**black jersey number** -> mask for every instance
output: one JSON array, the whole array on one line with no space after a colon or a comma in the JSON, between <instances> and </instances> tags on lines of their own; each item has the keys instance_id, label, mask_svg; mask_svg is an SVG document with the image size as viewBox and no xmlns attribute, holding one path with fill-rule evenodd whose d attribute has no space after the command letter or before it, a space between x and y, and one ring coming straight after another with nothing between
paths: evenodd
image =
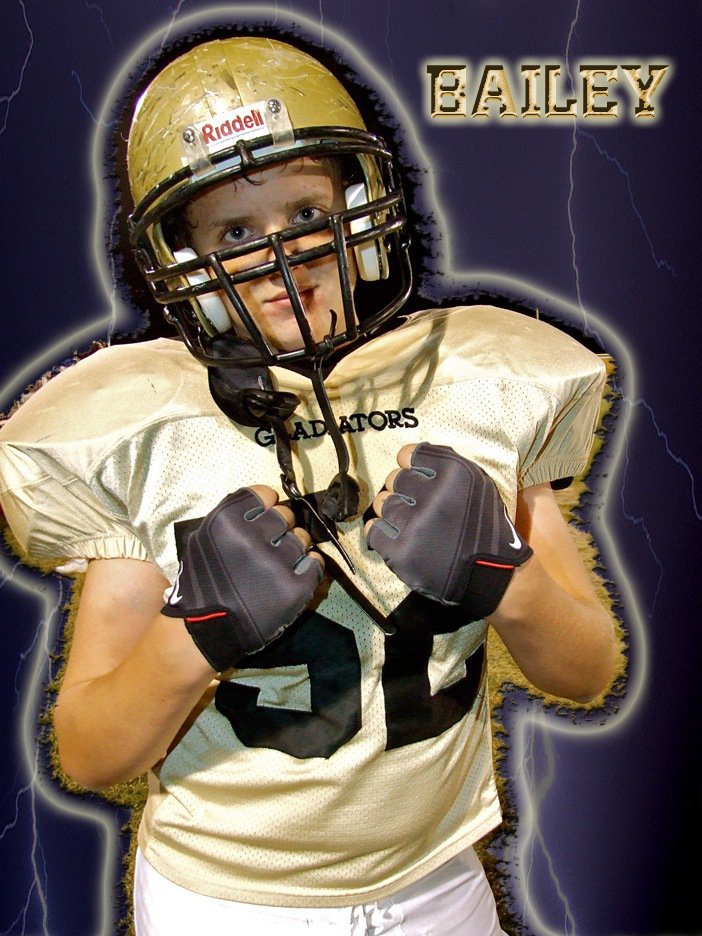
<instances>
[{"instance_id":1,"label":"black jersey number","mask_svg":"<svg viewBox=\"0 0 702 936\"><path fill-rule=\"evenodd\" d=\"M472 707L482 682L485 659L484 643L480 644L465 662L465 675L448 687L432 695L429 678L428 666L433 647L433 636L455 632L467 623L464 609L443 605L412 591L390 616L389 621L396 627L396 633L386 641L386 651L382 677L385 702L387 738L386 749L396 748L440 735L459 721Z\"/></svg>"},{"instance_id":2,"label":"black jersey number","mask_svg":"<svg viewBox=\"0 0 702 936\"><path fill-rule=\"evenodd\" d=\"M257 704L261 689L234 682L221 682L215 696L216 707L229 721L240 740L247 746L277 749L297 758L330 757L361 729L361 664L353 632L315 612L307 612L275 642L247 659L247 668L262 670L306 664L309 676L310 712ZM465 662L465 675L447 688L431 694L428 670L434 635L454 632L465 623L465 615L412 592L389 617L397 632L387 639L382 681L385 700L387 740L386 749L393 749L438 736L461 719L471 708L481 685L484 667L484 643Z\"/></svg>"},{"instance_id":3,"label":"black jersey number","mask_svg":"<svg viewBox=\"0 0 702 936\"><path fill-rule=\"evenodd\" d=\"M303 664L308 667L311 711L299 711L287 708L270 707L258 704L259 688L232 682L221 682L215 694L215 707L228 719L240 740L248 747L265 747L279 750L298 758L329 757L361 728L361 664L353 632L314 612L303 612L302 616L277 640L261 651L246 657L247 669L275 669Z\"/></svg>"}]
</instances>

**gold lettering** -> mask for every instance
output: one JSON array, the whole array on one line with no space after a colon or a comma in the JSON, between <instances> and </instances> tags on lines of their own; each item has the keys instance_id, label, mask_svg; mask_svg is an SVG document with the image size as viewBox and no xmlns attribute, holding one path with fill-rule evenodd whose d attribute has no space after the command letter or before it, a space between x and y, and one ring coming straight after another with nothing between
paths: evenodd
<instances>
[{"instance_id":1,"label":"gold lettering","mask_svg":"<svg viewBox=\"0 0 702 936\"><path fill-rule=\"evenodd\" d=\"M638 103L634 109L635 118L646 117L651 118L655 116L654 107L651 101L670 65L648 65L649 77L646 83L641 81L641 65L622 65L621 69L637 96Z\"/></svg>"},{"instance_id":2,"label":"gold lettering","mask_svg":"<svg viewBox=\"0 0 702 936\"><path fill-rule=\"evenodd\" d=\"M582 117L602 117L617 118L617 101L608 99L609 89L608 85L612 82L617 80L616 66L597 66L581 65L579 70L583 80ZM595 84L596 78L602 75L606 80L606 84ZM596 102L595 98L605 97L605 102Z\"/></svg>"},{"instance_id":3,"label":"gold lettering","mask_svg":"<svg viewBox=\"0 0 702 936\"><path fill-rule=\"evenodd\" d=\"M471 115L473 117L489 117L489 103L494 102L499 102L499 118L510 116L515 118L517 115L511 88L503 65L485 65Z\"/></svg>"},{"instance_id":4,"label":"gold lettering","mask_svg":"<svg viewBox=\"0 0 702 936\"><path fill-rule=\"evenodd\" d=\"M577 117L577 102L575 98L568 98L564 104L557 104L558 96L557 85L561 70L559 65L545 65L546 83L546 92L545 117Z\"/></svg>"},{"instance_id":5,"label":"gold lettering","mask_svg":"<svg viewBox=\"0 0 702 936\"><path fill-rule=\"evenodd\" d=\"M541 76L541 70L540 66L522 65L521 70L524 77L524 104L521 110L521 117L541 117L541 108L536 102L536 91L535 87L536 79Z\"/></svg>"},{"instance_id":6,"label":"gold lettering","mask_svg":"<svg viewBox=\"0 0 702 936\"><path fill-rule=\"evenodd\" d=\"M441 117L466 117L467 113L465 94L467 74L467 67L459 65L430 65L426 67L431 81L431 99L430 112L432 118Z\"/></svg>"}]
</instances>

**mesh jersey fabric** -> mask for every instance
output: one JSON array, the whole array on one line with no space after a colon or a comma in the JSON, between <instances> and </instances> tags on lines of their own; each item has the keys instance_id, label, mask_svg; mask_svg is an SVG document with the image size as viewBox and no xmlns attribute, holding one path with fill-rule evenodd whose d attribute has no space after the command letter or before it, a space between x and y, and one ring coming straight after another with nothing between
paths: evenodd
<instances>
[{"instance_id":1,"label":"mesh jersey fabric","mask_svg":"<svg viewBox=\"0 0 702 936\"><path fill-rule=\"evenodd\" d=\"M149 796L138 838L149 863L174 882L208 895L270 905L341 906L385 896L427 874L490 830L501 819L493 777L484 657L485 623L460 620L429 599L419 602L364 542L362 518L338 524L341 538L356 567L353 584L383 615L409 608L395 637L386 637L339 581L326 582L308 611L282 638L225 676L205 708L149 778ZM202 517L227 493L253 482L279 488L279 470L270 433L229 423L209 396L205 370L177 341L160 340L102 350L52 380L14 415L0 435L0 501L17 538L29 554L49 559L126 557L152 560L172 582L178 567L177 531ZM325 383L349 450L352 474L360 481L363 511L383 484L402 445L424 441L449 446L479 464L493 479L512 517L519 488L580 473L587 462L604 382L603 362L576 342L545 323L496 307L473 306L423 312L342 358ZM289 423L298 482L306 493L324 489L339 468L307 378L274 368L274 385L298 394L303 401Z\"/></svg>"}]
</instances>

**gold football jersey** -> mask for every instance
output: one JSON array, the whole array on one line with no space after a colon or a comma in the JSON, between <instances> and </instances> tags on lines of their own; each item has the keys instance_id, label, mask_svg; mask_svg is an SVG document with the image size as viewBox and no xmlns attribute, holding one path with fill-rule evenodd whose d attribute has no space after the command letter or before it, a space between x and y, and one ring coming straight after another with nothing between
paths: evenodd
<instances>
[{"instance_id":1,"label":"gold football jersey","mask_svg":"<svg viewBox=\"0 0 702 936\"><path fill-rule=\"evenodd\" d=\"M485 624L409 591L365 544L362 517L336 525L356 572L326 579L308 610L276 641L221 679L209 703L149 778L149 796L138 840L148 860L171 881L212 896L273 905L340 906L378 898L415 881L485 834L501 819L492 769L485 666ZM125 556L152 560L173 581L182 536L229 492L251 483L281 487L274 441L269 431L233 425L217 408L209 394L205 370L178 342L164 339L99 351L52 380L20 409L0 434L0 500L19 542L33 556L55 559ZM605 379L601 360L555 328L504 309L478 306L423 312L343 357L326 381L330 402L350 452L352 474L360 482L363 511L382 487L402 445L424 441L452 447L488 472L513 516L519 488L581 473L587 462ZM302 402L288 424L298 482L306 493L324 490L339 467L307 377L275 368L274 385L297 394ZM387 637L376 619L391 618L397 633ZM319 548L343 568L336 549L327 542Z\"/></svg>"}]
</instances>

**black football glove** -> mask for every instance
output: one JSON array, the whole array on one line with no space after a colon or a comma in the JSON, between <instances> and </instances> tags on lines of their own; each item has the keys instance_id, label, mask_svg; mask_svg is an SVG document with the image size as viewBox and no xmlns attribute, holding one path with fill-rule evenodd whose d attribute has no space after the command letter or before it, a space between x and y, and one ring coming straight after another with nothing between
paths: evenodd
<instances>
[{"instance_id":1,"label":"black football glove","mask_svg":"<svg viewBox=\"0 0 702 936\"><path fill-rule=\"evenodd\" d=\"M507 515L505 506L492 479L476 464L462 457L449 447L421 443L412 453L411 468L400 470L393 484L393 492L384 503L380 519L373 521L368 533L368 546L380 554L388 566L411 589L443 603L465 607L470 620L478 620L492 613L498 606L508 586L515 568L532 556L532 550L519 536Z\"/></svg>"},{"instance_id":2,"label":"black football glove","mask_svg":"<svg viewBox=\"0 0 702 936\"><path fill-rule=\"evenodd\" d=\"M248 488L243 488L223 499L187 538L179 573L161 614L181 618L199 650L215 670L220 672L238 664L245 655L262 649L294 621L310 601L323 573L321 562L305 554L305 547L288 528L283 517L273 508L265 509L259 497Z\"/></svg>"}]
</instances>

